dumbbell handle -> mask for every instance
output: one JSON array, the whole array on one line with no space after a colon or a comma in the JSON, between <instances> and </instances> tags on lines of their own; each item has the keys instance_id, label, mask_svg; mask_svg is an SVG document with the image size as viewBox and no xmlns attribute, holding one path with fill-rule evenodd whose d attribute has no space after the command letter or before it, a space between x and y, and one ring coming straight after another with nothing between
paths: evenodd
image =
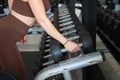
<instances>
[{"instance_id":1,"label":"dumbbell handle","mask_svg":"<svg viewBox=\"0 0 120 80\"><path fill-rule=\"evenodd\" d=\"M79 38L79 36L75 36L68 38L68 40L74 40Z\"/></svg>"},{"instance_id":2,"label":"dumbbell handle","mask_svg":"<svg viewBox=\"0 0 120 80\"><path fill-rule=\"evenodd\" d=\"M64 52L62 53L69 51L66 49L62 49L61 52ZM81 42L79 45L80 47L84 45L82 44Z\"/></svg>"},{"instance_id":3,"label":"dumbbell handle","mask_svg":"<svg viewBox=\"0 0 120 80\"><path fill-rule=\"evenodd\" d=\"M59 11L59 16L66 14L69 14L69 11L67 10L65 11Z\"/></svg>"},{"instance_id":4,"label":"dumbbell handle","mask_svg":"<svg viewBox=\"0 0 120 80\"><path fill-rule=\"evenodd\" d=\"M70 12L66 11L63 13L59 13L59 17L63 17L64 16L69 15L69 13Z\"/></svg>"},{"instance_id":5,"label":"dumbbell handle","mask_svg":"<svg viewBox=\"0 0 120 80\"><path fill-rule=\"evenodd\" d=\"M52 60L48 62L41 64L44 66L46 66L50 65L54 63L54 60Z\"/></svg>"},{"instance_id":6,"label":"dumbbell handle","mask_svg":"<svg viewBox=\"0 0 120 80\"><path fill-rule=\"evenodd\" d=\"M66 49L61 49L61 53L62 51L63 53L69 51ZM47 49L46 51L45 49L45 52L49 52L50 50L51 49ZM81 43L77 45L81 46L80 47L84 45Z\"/></svg>"},{"instance_id":7,"label":"dumbbell handle","mask_svg":"<svg viewBox=\"0 0 120 80\"><path fill-rule=\"evenodd\" d=\"M65 9L59 10L59 12L67 11L68 9L66 7Z\"/></svg>"},{"instance_id":8,"label":"dumbbell handle","mask_svg":"<svg viewBox=\"0 0 120 80\"><path fill-rule=\"evenodd\" d=\"M68 21L70 22L66 22L59 24L59 27L65 26L73 23L73 21Z\"/></svg>"},{"instance_id":9,"label":"dumbbell handle","mask_svg":"<svg viewBox=\"0 0 120 80\"><path fill-rule=\"evenodd\" d=\"M62 33L64 36L69 35L73 33L77 32L76 29L73 29L73 30L66 32Z\"/></svg>"},{"instance_id":10,"label":"dumbbell handle","mask_svg":"<svg viewBox=\"0 0 120 80\"><path fill-rule=\"evenodd\" d=\"M67 15L62 17L58 18L60 19L63 19L71 17L69 16L71 15Z\"/></svg>"},{"instance_id":11,"label":"dumbbell handle","mask_svg":"<svg viewBox=\"0 0 120 80\"><path fill-rule=\"evenodd\" d=\"M73 18L69 17L71 18L67 18L59 21L59 23L65 22L68 21L69 21Z\"/></svg>"},{"instance_id":12,"label":"dumbbell handle","mask_svg":"<svg viewBox=\"0 0 120 80\"><path fill-rule=\"evenodd\" d=\"M69 25L69 26L61 28L59 31L62 31L70 29L75 27L75 25Z\"/></svg>"}]
</instances>

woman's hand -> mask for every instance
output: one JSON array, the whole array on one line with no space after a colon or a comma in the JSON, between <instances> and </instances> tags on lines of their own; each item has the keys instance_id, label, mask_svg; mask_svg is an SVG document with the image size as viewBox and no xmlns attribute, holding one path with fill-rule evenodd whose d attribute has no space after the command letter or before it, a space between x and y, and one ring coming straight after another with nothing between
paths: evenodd
<instances>
[{"instance_id":1,"label":"woman's hand","mask_svg":"<svg viewBox=\"0 0 120 80\"><path fill-rule=\"evenodd\" d=\"M80 46L74 42L68 40L68 41L65 42L64 47L69 51L72 53L74 53L78 51L80 51Z\"/></svg>"}]
</instances>

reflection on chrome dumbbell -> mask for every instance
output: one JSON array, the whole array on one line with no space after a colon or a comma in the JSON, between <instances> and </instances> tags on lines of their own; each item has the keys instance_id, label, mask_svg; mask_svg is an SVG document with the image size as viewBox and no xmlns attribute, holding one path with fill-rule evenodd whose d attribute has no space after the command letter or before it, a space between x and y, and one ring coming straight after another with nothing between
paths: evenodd
<instances>
[{"instance_id":1,"label":"reflection on chrome dumbbell","mask_svg":"<svg viewBox=\"0 0 120 80\"><path fill-rule=\"evenodd\" d=\"M43 51L45 52L45 53L50 51L50 49L47 49Z\"/></svg>"},{"instance_id":2,"label":"reflection on chrome dumbbell","mask_svg":"<svg viewBox=\"0 0 120 80\"><path fill-rule=\"evenodd\" d=\"M46 42L49 43L50 42L50 38L46 39Z\"/></svg>"},{"instance_id":3,"label":"reflection on chrome dumbbell","mask_svg":"<svg viewBox=\"0 0 120 80\"><path fill-rule=\"evenodd\" d=\"M48 39L51 37L49 36L45 37Z\"/></svg>"},{"instance_id":4,"label":"reflection on chrome dumbbell","mask_svg":"<svg viewBox=\"0 0 120 80\"><path fill-rule=\"evenodd\" d=\"M46 43L45 47L49 47L51 45L47 44Z\"/></svg>"},{"instance_id":5,"label":"reflection on chrome dumbbell","mask_svg":"<svg viewBox=\"0 0 120 80\"><path fill-rule=\"evenodd\" d=\"M68 21L70 22L66 22L58 25L61 27L62 26L65 26L73 23L73 21Z\"/></svg>"},{"instance_id":6,"label":"reflection on chrome dumbbell","mask_svg":"<svg viewBox=\"0 0 120 80\"><path fill-rule=\"evenodd\" d=\"M75 40L81 38L77 35L78 36L74 36L67 39L70 40L72 40L70 41Z\"/></svg>"},{"instance_id":7,"label":"reflection on chrome dumbbell","mask_svg":"<svg viewBox=\"0 0 120 80\"><path fill-rule=\"evenodd\" d=\"M62 17L68 15L70 15L69 12L65 12L63 13L59 13L59 15L57 16Z\"/></svg>"},{"instance_id":8,"label":"reflection on chrome dumbbell","mask_svg":"<svg viewBox=\"0 0 120 80\"><path fill-rule=\"evenodd\" d=\"M67 10L65 11L64 11L61 12L60 10L59 14L69 13L69 11Z\"/></svg>"},{"instance_id":9,"label":"reflection on chrome dumbbell","mask_svg":"<svg viewBox=\"0 0 120 80\"><path fill-rule=\"evenodd\" d=\"M50 54L43 57L44 58L49 58L53 56Z\"/></svg>"},{"instance_id":10,"label":"reflection on chrome dumbbell","mask_svg":"<svg viewBox=\"0 0 120 80\"><path fill-rule=\"evenodd\" d=\"M60 14L70 12L67 10L63 10L65 11L59 11Z\"/></svg>"},{"instance_id":11,"label":"reflection on chrome dumbbell","mask_svg":"<svg viewBox=\"0 0 120 80\"><path fill-rule=\"evenodd\" d=\"M65 22L68 21L69 21L73 18L69 17L71 18L67 18L59 21L59 23Z\"/></svg>"},{"instance_id":12,"label":"reflection on chrome dumbbell","mask_svg":"<svg viewBox=\"0 0 120 80\"><path fill-rule=\"evenodd\" d=\"M71 25L64 27L59 30L60 31L62 31L70 29L75 27L75 25Z\"/></svg>"},{"instance_id":13,"label":"reflection on chrome dumbbell","mask_svg":"<svg viewBox=\"0 0 120 80\"><path fill-rule=\"evenodd\" d=\"M73 29L73 30L66 32L62 33L64 36L69 35L73 33L77 32L76 29Z\"/></svg>"},{"instance_id":14,"label":"reflection on chrome dumbbell","mask_svg":"<svg viewBox=\"0 0 120 80\"><path fill-rule=\"evenodd\" d=\"M50 42L50 39L49 39L47 40L46 41L46 42Z\"/></svg>"},{"instance_id":15,"label":"reflection on chrome dumbbell","mask_svg":"<svg viewBox=\"0 0 120 80\"><path fill-rule=\"evenodd\" d=\"M59 9L59 12L68 11L68 9L66 8L64 9Z\"/></svg>"},{"instance_id":16,"label":"reflection on chrome dumbbell","mask_svg":"<svg viewBox=\"0 0 120 80\"><path fill-rule=\"evenodd\" d=\"M50 65L54 63L54 60L52 60L48 62L41 64L44 66L42 67Z\"/></svg>"},{"instance_id":17,"label":"reflection on chrome dumbbell","mask_svg":"<svg viewBox=\"0 0 120 80\"><path fill-rule=\"evenodd\" d=\"M59 12L68 11L68 9L66 8L62 9L59 9Z\"/></svg>"},{"instance_id":18,"label":"reflection on chrome dumbbell","mask_svg":"<svg viewBox=\"0 0 120 80\"><path fill-rule=\"evenodd\" d=\"M65 16L59 17L59 19L63 19L71 17L69 16L71 15L67 15Z\"/></svg>"},{"instance_id":19,"label":"reflection on chrome dumbbell","mask_svg":"<svg viewBox=\"0 0 120 80\"><path fill-rule=\"evenodd\" d=\"M60 17L68 15L70 15L70 14L67 10L66 12L60 13L57 15Z\"/></svg>"}]
</instances>

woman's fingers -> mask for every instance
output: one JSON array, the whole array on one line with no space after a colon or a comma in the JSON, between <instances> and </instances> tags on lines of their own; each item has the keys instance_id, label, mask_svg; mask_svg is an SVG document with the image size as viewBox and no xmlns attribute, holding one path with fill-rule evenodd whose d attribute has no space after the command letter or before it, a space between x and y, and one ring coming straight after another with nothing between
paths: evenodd
<instances>
[{"instance_id":1,"label":"woman's fingers","mask_svg":"<svg viewBox=\"0 0 120 80\"><path fill-rule=\"evenodd\" d=\"M77 44L71 41L68 42L64 45L66 49L72 53L78 52L80 50L80 46Z\"/></svg>"},{"instance_id":2,"label":"woman's fingers","mask_svg":"<svg viewBox=\"0 0 120 80\"><path fill-rule=\"evenodd\" d=\"M80 48L79 46L75 46L77 47L73 49L72 52L73 53L77 52L81 49Z\"/></svg>"}]
</instances>

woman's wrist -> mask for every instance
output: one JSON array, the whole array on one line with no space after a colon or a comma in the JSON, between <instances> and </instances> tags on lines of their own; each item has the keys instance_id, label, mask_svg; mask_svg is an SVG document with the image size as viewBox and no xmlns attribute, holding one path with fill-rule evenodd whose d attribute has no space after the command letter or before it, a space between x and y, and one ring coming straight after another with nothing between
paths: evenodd
<instances>
[{"instance_id":1,"label":"woman's wrist","mask_svg":"<svg viewBox=\"0 0 120 80\"><path fill-rule=\"evenodd\" d=\"M63 43L64 47L69 41L68 39Z\"/></svg>"}]
</instances>

